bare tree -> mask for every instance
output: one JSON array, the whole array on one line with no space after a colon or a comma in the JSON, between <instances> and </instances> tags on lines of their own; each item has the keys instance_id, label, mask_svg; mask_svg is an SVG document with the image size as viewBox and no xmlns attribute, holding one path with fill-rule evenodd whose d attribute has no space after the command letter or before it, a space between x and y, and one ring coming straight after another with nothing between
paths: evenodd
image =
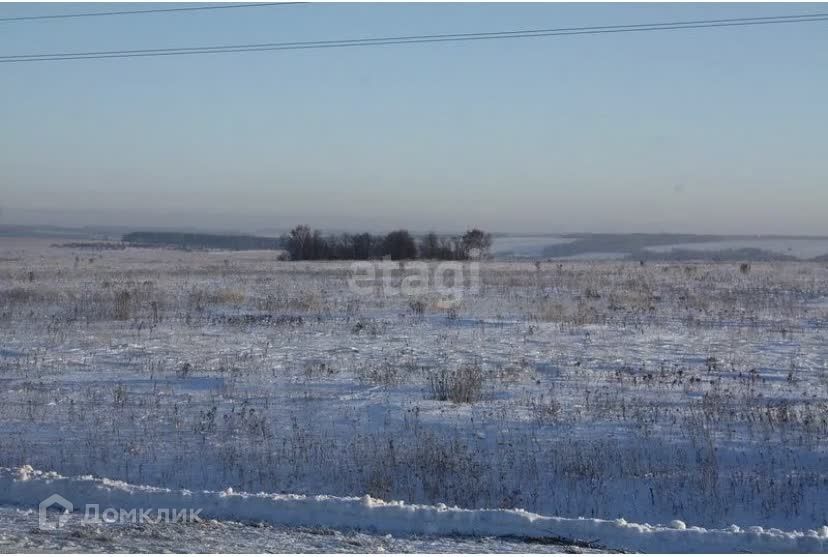
<instances>
[{"instance_id":1,"label":"bare tree","mask_svg":"<svg viewBox=\"0 0 828 557\"><path fill-rule=\"evenodd\" d=\"M440 240L436 233L432 232L428 232L422 239L420 243L419 254L422 259L439 259L440 249L441 249Z\"/></svg>"},{"instance_id":2,"label":"bare tree","mask_svg":"<svg viewBox=\"0 0 828 557\"><path fill-rule=\"evenodd\" d=\"M310 227L306 225L299 225L290 231L287 243L287 248L292 260L310 259L310 254L312 249L313 233Z\"/></svg>"},{"instance_id":3,"label":"bare tree","mask_svg":"<svg viewBox=\"0 0 828 557\"><path fill-rule=\"evenodd\" d=\"M478 257L482 258L488 255L492 241L491 235L479 229L475 228L466 232L462 238L462 245L465 257Z\"/></svg>"},{"instance_id":4,"label":"bare tree","mask_svg":"<svg viewBox=\"0 0 828 557\"><path fill-rule=\"evenodd\" d=\"M417 248L414 240L407 230L397 230L388 234L385 238L383 244L383 255L388 255L393 260L413 259L417 257Z\"/></svg>"}]
</instances>

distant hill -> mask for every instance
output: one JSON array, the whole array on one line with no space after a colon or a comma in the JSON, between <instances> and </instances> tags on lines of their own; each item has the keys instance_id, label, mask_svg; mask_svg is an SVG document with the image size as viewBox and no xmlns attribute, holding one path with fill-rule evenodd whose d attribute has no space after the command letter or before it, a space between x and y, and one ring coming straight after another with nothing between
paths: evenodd
<instances>
[{"instance_id":1,"label":"distant hill","mask_svg":"<svg viewBox=\"0 0 828 557\"><path fill-rule=\"evenodd\" d=\"M828 248L828 238L813 236L787 236L765 235L760 236L728 235L706 235L661 233L601 234L565 234L558 237L572 240L543 246L541 256L550 258L588 257L592 254L602 255L614 254L621 258L657 261L703 260L712 261L736 261L740 260L771 261L817 260L813 257Z\"/></svg>"},{"instance_id":2,"label":"distant hill","mask_svg":"<svg viewBox=\"0 0 828 557\"><path fill-rule=\"evenodd\" d=\"M561 235L565 238L575 238L574 242L551 245L544 248L542 253L544 257L556 258L573 256L588 253L625 253L632 254L649 247L674 244L711 242L725 240L726 236L710 235L676 234L653 234L647 233L625 234L611 234L598 233L594 234L581 234Z\"/></svg>"}]
</instances>

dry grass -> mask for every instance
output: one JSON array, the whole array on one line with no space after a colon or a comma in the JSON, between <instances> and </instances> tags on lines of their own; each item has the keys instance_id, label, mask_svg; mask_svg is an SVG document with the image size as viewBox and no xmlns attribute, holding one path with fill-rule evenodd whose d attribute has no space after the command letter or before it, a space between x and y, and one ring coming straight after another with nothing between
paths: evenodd
<instances>
[{"instance_id":1,"label":"dry grass","mask_svg":"<svg viewBox=\"0 0 828 557\"><path fill-rule=\"evenodd\" d=\"M483 392L484 380L484 373L478 365L466 365L456 369L443 368L429 373L428 378L429 386L432 398L439 401L449 401L460 404L470 404L481 400Z\"/></svg>"}]
</instances>

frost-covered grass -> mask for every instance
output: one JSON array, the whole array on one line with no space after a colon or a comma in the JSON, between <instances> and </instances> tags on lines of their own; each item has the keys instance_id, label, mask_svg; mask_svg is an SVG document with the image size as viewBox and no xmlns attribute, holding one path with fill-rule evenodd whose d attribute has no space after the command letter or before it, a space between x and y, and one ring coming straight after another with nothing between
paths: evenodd
<instances>
[{"instance_id":1,"label":"frost-covered grass","mask_svg":"<svg viewBox=\"0 0 828 557\"><path fill-rule=\"evenodd\" d=\"M49 242L2 240L0 252L0 466L30 465L68 475L88 474L161 487L255 492L354 495L474 508L522 508L550 516L603 518L666 524L675 519L704 527L752 526L816 529L828 522L827 436L828 432L828 267L813 263L753 264L748 274L729 264L641 265L627 262L484 263L480 292L467 292L456 308L435 295L360 297L348 290L348 263L278 262L274 252L206 253L138 249L98 252L47 247ZM462 378L465 370L479 370L480 377L460 390L470 396L439 396L440 379Z\"/></svg>"}]
</instances>

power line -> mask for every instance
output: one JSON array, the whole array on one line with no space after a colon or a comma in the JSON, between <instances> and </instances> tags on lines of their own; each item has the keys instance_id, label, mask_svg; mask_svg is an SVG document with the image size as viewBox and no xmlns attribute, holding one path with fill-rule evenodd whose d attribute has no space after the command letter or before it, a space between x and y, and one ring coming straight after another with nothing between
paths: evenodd
<instances>
[{"instance_id":1,"label":"power line","mask_svg":"<svg viewBox=\"0 0 828 557\"><path fill-rule=\"evenodd\" d=\"M828 13L688 21L641 24L561 28L467 33L399 36L331 40L266 43L170 48L31 54L0 56L0 63L145 57L270 51L376 46L521 38L655 31L763 25L828 21Z\"/></svg>"},{"instance_id":2,"label":"power line","mask_svg":"<svg viewBox=\"0 0 828 557\"><path fill-rule=\"evenodd\" d=\"M159 8L140 10L128 10L101 12L91 12L71 13L38 15L11 17L0 18L0 23L11 22L76 18L144 14L149 14L171 12L183 12L226 9L279 6L306 3L297 1L286 1L284 2L252 3L242 4L234 4L199 6L192 6L172 8Z\"/></svg>"}]
</instances>

